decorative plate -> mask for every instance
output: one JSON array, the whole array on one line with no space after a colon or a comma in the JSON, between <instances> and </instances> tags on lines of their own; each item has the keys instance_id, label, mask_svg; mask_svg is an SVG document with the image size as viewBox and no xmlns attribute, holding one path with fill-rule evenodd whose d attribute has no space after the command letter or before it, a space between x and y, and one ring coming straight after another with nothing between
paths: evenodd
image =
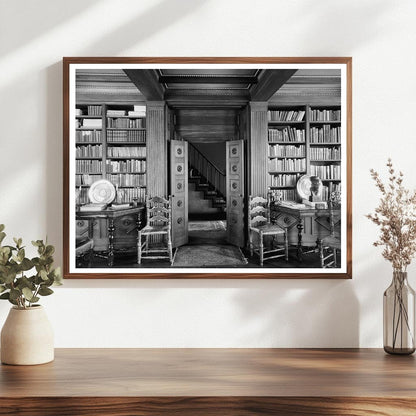
<instances>
[{"instance_id":1,"label":"decorative plate","mask_svg":"<svg viewBox=\"0 0 416 416\"><path fill-rule=\"evenodd\" d=\"M100 179L102 180L95 181L91 186L88 193L89 198L92 203L96 203L107 204L111 203L115 199L116 191L114 185L109 181L104 179Z\"/></svg>"},{"instance_id":2,"label":"decorative plate","mask_svg":"<svg viewBox=\"0 0 416 416\"><path fill-rule=\"evenodd\" d=\"M300 198L303 199L308 199L311 194L310 187L311 189L311 176L309 175L304 175L299 178L299 179L296 186L297 192Z\"/></svg>"}]
</instances>

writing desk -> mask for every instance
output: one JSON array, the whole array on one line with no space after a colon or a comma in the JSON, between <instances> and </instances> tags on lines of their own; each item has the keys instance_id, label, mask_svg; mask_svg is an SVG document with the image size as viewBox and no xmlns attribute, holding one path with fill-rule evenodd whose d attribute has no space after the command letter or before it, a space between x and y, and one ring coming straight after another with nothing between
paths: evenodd
<instances>
[{"instance_id":1,"label":"writing desk","mask_svg":"<svg viewBox=\"0 0 416 416\"><path fill-rule=\"evenodd\" d=\"M77 415L159 415L203 416L218 415L300 415L367 416L371 414L408 416L416 414L416 362L414 356L389 356L379 349L57 349L55 362L37 366L0 366L0 415L11 414L42 416Z\"/></svg>"},{"instance_id":2,"label":"writing desk","mask_svg":"<svg viewBox=\"0 0 416 416\"><path fill-rule=\"evenodd\" d=\"M130 207L123 209L115 209L109 208L98 211L94 210L88 211L76 211L76 221L84 220L88 221L88 232L89 238L93 239L93 232L94 220L102 219L107 221L108 240L107 263L109 267L113 266L114 262L115 244L115 237L118 231L126 235L136 231L135 236L133 239L134 245L131 245L131 249L137 252L138 236L138 231L142 225L142 216L145 210L144 206L140 206L136 207ZM117 225L123 230L117 230Z\"/></svg>"},{"instance_id":3,"label":"writing desk","mask_svg":"<svg viewBox=\"0 0 416 416\"><path fill-rule=\"evenodd\" d=\"M288 234L289 244L296 244L297 248L297 253L299 260L302 260L303 246L313 247L317 247L321 239L329 235L330 231L329 218L330 214L329 209L303 208L292 207L276 204L271 205L271 220L278 225L286 230ZM338 223L340 216L340 209L334 209L333 213ZM296 229L297 232L291 233Z\"/></svg>"}]
</instances>

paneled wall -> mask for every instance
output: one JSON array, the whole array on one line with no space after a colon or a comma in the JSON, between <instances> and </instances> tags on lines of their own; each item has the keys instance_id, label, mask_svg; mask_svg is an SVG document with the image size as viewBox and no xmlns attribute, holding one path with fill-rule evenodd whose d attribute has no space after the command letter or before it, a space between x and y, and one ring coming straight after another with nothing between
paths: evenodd
<instances>
[{"instance_id":1,"label":"paneled wall","mask_svg":"<svg viewBox=\"0 0 416 416\"><path fill-rule=\"evenodd\" d=\"M250 122L249 127L250 134L249 134L247 146L248 147L249 183L248 191L251 196L261 196L265 197L267 194L267 110L268 106L267 102L251 102L248 107L249 117Z\"/></svg>"},{"instance_id":2,"label":"paneled wall","mask_svg":"<svg viewBox=\"0 0 416 416\"><path fill-rule=\"evenodd\" d=\"M164 101L147 101L146 121L147 125L147 187L149 196L166 196L167 190L167 163L166 120L166 113L167 109Z\"/></svg>"}]
</instances>

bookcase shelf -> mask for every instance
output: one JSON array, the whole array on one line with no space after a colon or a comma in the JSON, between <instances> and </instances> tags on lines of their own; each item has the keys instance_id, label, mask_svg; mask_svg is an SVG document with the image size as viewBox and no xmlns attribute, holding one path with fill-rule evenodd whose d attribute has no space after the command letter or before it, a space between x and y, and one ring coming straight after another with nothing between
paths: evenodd
<instances>
[{"instance_id":1,"label":"bookcase shelf","mask_svg":"<svg viewBox=\"0 0 416 416\"><path fill-rule=\"evenodd\" d=\"M330 185L333 190L339 190L341 182L340 178L341 170L341 107L337 105L320 106L304 105L273 105L268 108L268 157L269 189L274 190L279 190L283 200L297 200L296 183L303 174L318 175L324 183L323 194L327 199Z\"/></svg>"},{"instance_id":2,"label":"bookcase shelf","mask_svg":"<svg viewBox=\"0 0 416 416\"><path fill-rule=\"evenodd\" d=\"M146 121L144 105L139 109L130 104L109 104L105 103L94 105L76 104L76 175L76 187L81 189L79 203L89 203L87 190L92 183L99 179L108 179L118 188L115 203L145 202L146 188Z\"/></svg>"}]
</instances>

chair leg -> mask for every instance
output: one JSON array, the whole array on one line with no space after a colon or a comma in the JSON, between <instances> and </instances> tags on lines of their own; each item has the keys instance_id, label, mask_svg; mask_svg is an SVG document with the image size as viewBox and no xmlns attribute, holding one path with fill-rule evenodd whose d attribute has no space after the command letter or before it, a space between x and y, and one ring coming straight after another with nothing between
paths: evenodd
<instances>
[{"instance_id":1,"label":"chair leg","mask_svg":"<svg viewBox=\"0 0 416 416\"><path fill-rule=\"evenodd\" d=\"M335 267L337 267L337 257L336 259L337 253L337 249L335 248L332 249L334 260L333 267L337 268Z\"/></svg>"},{"instance_id":2,"label":"chair leg","mask_svg":"<svg viewBox=\"0 0 416 416\"><path fill-rule=\"evenodd\" d=\"M139 230L138 237L138 242L137 247L138 255L138 259L137 261L139 265L141 264L142 250L142 242L141 233Z\"/></svg>"},{"instance_id":3,"label":"chair leg","mask_svg":"<svg viewBox=\"0 0 416 416\"><path fill-rule=\"evenodd\" d=\"M259 243L260 261L260 266L263 266L264 258L264 245L263 236L264 235L260 234L259 239L260 239Z\"/></svg>"},{"instance_id":4,"label":"chair leg","mask_svg":"<svg viewBox=\"0 0 416 416\"><path fill-rule=\"evenodd\" d=\"M289 251L288 238L287 231L285 231L284 236L285 255L285 259L287 263L289 260Z\"/></svg>"},{"instance_id":5,"label":"chair leg","mask_svg":"<svg viewBox=\"0 0 416 416\"><path fill-rule=\"evenodd\" d=\"M253 238L252 231L249 231L249 241L250 255L252 258L253 254Z\"/></svg>"},{"instance_id":6,"label":"chair leg","mask_svg":"<svg viewBox=\"0 0 416 416\"><path fill-rule=\"evenodd\" d=\"M324 250L323 245L321 240L319 240L319 250L320 262L321 268L323 268L325 267L324 260Z\"/></svg>"},{"instance_id":7,"label":"chair leg","mask_svg":"<svg viewBox=\"0 0 416 416\"><path fill-rule=\"evenodd\" d=\"M167 238L167 242L169 257L171 266L173 263L172 246L172 245L170 233L168 233Z\"/></svg>"},{"instance_id":8,"label":"chair leg","mask_svg":"<svg viewBox=\"0 0 416 416\"><path fill-rule=\"evenodd\" d=\"M87 263L88 267L91 267L93 262L94 255L94 251L92 246L88 254L88 259Z\"/></svg>"}]
</instances>

